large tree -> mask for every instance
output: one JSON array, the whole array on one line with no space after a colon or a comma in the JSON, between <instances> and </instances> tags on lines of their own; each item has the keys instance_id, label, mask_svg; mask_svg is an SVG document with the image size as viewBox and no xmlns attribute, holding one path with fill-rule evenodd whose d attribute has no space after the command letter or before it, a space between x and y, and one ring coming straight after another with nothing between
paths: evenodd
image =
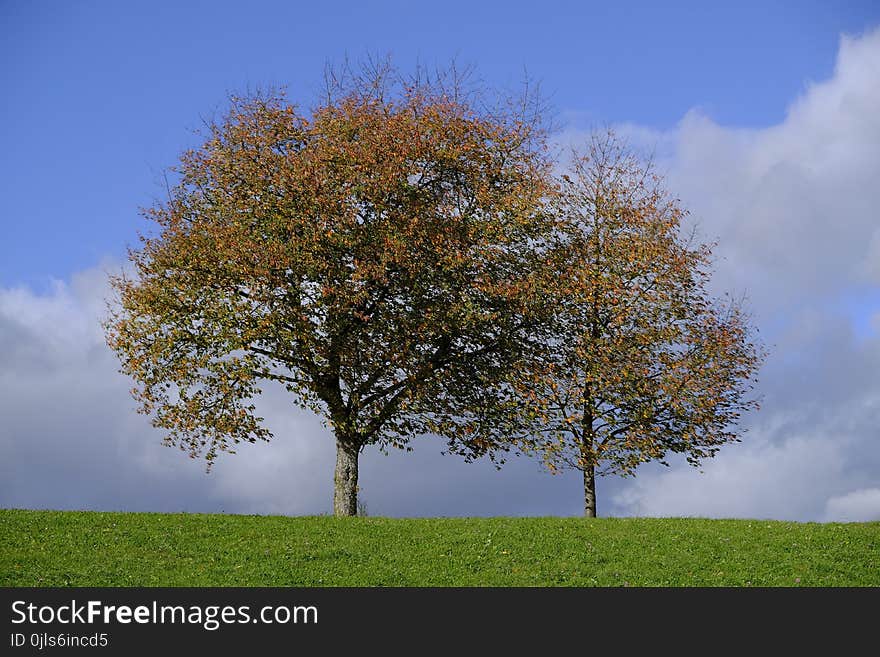
<instances>
[{"instance_id":1,"label":"large tree","mask_svg":"<svg viewBox=\"0 0 880 657\"><path fill-rule=\"evenodd\" d=\"M556 244L539 271L544 298L553 299L550 319L535 336L534 348L508 385L499 388L508 411L505 429L523 451L540 454L551 472L570 467L583 473L585 516L596 516L596 474L632 475L639 464L681 453L693 464L714 455L721 445L738 439L737 422L741 414L758 405L751 391L763 350L752 340L753 330L739 303L709 293L712 249L683 228L685 212L666 190L651 166L611 132L594 134L584 151L575 152L550 202L550 214L556 218Z\"/></svg>"},{"instance_id":2,"label":"large tree","mask_svg":"<svg viewBox=\"0 0 880 657\"><path fill-rule=\"evenodd\" d=\"M538 119L531 104L487 104L447 78L405 80L382 67L331 79L327 94L308 112L275 93L232 99L227 115L209 124L204 144L183 154L169 199L145 211L158 229L130 253L135 274L113 278L120 301L106 324L108 342L136 384L133 394L169 443L210 461L239 443L271 438L252 401L268 383L284 385L294 402L325 417L336 441L334 513L353 516L357 510L358 455L368 445L404 447L413 436L429 432L446 433L453 442L467 440L466 419L490 386L516 360L534 321L529 293L537 245L547 227L541 213L549 169Z\"/></svg>"}]
</instances>

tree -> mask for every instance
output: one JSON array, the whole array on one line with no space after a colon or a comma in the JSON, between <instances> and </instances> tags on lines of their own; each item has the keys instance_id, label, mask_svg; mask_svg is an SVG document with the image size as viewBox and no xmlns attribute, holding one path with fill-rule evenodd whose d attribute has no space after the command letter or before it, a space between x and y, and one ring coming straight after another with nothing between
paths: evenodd
<instances>
[{"instance_id":1,"label":"tree","mask_svg":"<svg viewBox=\"0 0 880 657\"><path fill-rule=\"evenodd\" d=\"M742 413L757 406L750 393L762 355L740 303L722 302L708 294L711 248L682 231L683 209L666 191L649 162L644 162L611 133L594 135L585 153L574 153L569 173L562 175L550 208L557 221L557 240L543 267L543 290L554 299L552 315L535 344L541 344L521 366L512 382L507 429L524 451L541 455L551 472L570 467L583 472L585 516L596 516L595 475L613 473L630 476L641 462L665 459L669 453L684 454L692 465L714 455L722 444L738 440L735 424Z\"/></svg>"},{"instance_id":2,"label":"tree","mask_svg":"<svg viewBox=\"0 0 880 657\"><path fill-rule=\"evenodd\" d=\"M540 211L549 169L539 118L531 103L488 106L453 77L403 79L388 66L330 78L327 94L311 112L301 112L277 92L233 99L226 117L210 123L204 144L183 154L168 200L144 211L160 230L129 253L137 275L112 279L120 300L106 324L107 340L136 384L132 394L171 444L212 462L221 451L233 452L238 443L271 438L252 400L268 383L284 385L296 403L325 417L335 436L334 514L356 515L359 453L369 444L406 448L411 437L432 431L465 441L455 430L484 395L485 385L510 367L532 322L527 290L534 269L532 246L547 228Z\"/></svg>"}]
</instances>

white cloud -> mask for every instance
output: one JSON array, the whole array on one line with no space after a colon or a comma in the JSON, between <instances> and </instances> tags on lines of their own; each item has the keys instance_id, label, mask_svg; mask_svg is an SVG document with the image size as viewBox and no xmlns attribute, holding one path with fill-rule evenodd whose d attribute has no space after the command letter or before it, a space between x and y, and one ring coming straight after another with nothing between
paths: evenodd
<instances>
[{"instance_id":1,"label":"white cloud","mask_svg":"<svg viewBox=\"0 0 880 657\"><path fill-rule=\"evenodd\" d=\"M744 129L719 125L700 110L690 111L673 131L664 132L629 124L617 126L617 131L640 149L656 152L656 159L674 194L682 199L708 239L719 239L719 282L749 293L759 310L769 311L835 295L846 285L880 281L880 156L880 28L861 37L842 37L833 78L808 85L804 93L791 104L783 123L763 129ZM561 141L578 142L586 135L573 129L562 134Z\"/></svg>"},{"instance_id":2,"label":"white cloud","mask_svg":"<svg viewBox=\"0 0 880 657\"><path fill-rule=\"evenodd\" d=\"M673 132L656 136L625 128L621 131L637 144L650 145L652 139L662 145L660 163L672 189L690 209L704 236L719 239L715 289L746 293L772 353L762 375L763 409L749 421L753 429L739 446L727 448L705 467L705 475L683 467L660 473L651 470L615 497L619 511L651 514L757 516L834 519L845 506L825 501L852 488L852 480L880 484L880 412L880 346L876 339L858 340L840 301L845 296L854 305L870 303L870 287L880 284L880 55L880 29L859 38L843 37L833 78L810 86L791 106L783 123L769 128L746 130L721 126L699 112L690 112Z\"/></svg>"},{"instance_id":3,"label":"white cloud","mask_svg":"<svg viewBox=\"0 0 880 657\"><path fill-rule=\"evenodd\" d=\"M706 462L700 470L684 465L667 470L642 473L632 484L614 496L614 505L628 514L651 516L752 517L797 520L813 519L827 498L827 485L837 486L845 472L845 438L838 435L826 435L794 438L781 442L765 436L750 435L743 444L727 447L721 456Z\"/></svg>"},{"instance_id":4,"label":"white cloud","mask_svg":"<svg viewBox=\"0 0 880 657\"><path fill-rule=\"evenodd\" d=\"M833 497L827 501L824 519L829 520L848 522L880 521L880 488L857 490L841 496Z\"/></svg>"},{"instance_id":5,"label":"white cloud","mask_svg":"<svg viewBox=\"0 0 880 657\"><path fill-rule=\"evenodd\" d=\"M847 285L865 282L869 274L873 276L878 262L872 242L880 239L880 223L877 209L880 205L880 122L880 29L860 39L843 38L834 76L830 80L812 85L790 108L784 123L762 130L725 129L699 113L690 113L678 127L676 153L669 165L670 184L687 202L708 235L719 237L720 272L725 282L749 291L764 311L783 305L814 302L818 298L836 294Z\"/></svg>"}]
</instances>

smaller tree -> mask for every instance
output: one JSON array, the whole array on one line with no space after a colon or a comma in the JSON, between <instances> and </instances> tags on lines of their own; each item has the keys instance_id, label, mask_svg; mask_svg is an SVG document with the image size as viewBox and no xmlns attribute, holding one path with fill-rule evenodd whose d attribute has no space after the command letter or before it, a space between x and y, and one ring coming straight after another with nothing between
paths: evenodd
<instances>
[{"instance_id":1,"label":"smaller tree","mask_svg":"<svg viewBox=\"0 0 880 657\"><path fill-rule=\"evenodd\" d=\"M527 452L540 454L551 473L569 467L583 472L585 516L596 516L596 474L632 475L640 463L655 460L662 462L669 453L683 453L693 465L715 454L721 445L738 439L735 424L742 413L758 405L750 396L754 374L763 355L751 338L747 318L739 304L717 300L708 293L711 249L682 231L683 209L665 190L650 166L634 154L611 133L594 135L585 154L574 153L570 173L562 176L550 206L557 221L557 239L543 266L543 292L549 300L550 316L530 358L523 362L504 396L513 415L506 425L517 433L516 445Z\"/></svg>"}]
</instances>

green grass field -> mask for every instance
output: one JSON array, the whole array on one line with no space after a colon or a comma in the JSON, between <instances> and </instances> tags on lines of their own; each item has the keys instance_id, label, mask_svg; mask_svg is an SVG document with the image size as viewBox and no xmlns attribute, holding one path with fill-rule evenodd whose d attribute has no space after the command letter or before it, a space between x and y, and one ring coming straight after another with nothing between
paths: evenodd
<instances>
[{"instance_id":1,"label":"green grass field","mask_svg":"<svg viewBox=\"0 0 880 657\"><path fill-rule=\"evenodd\" d=\"M523 518L405 519L115 513L0 510L0 586L665 586L880 586L880 523L840 524L809 524L748 520Z\"/></svg>"}]
</instances>

